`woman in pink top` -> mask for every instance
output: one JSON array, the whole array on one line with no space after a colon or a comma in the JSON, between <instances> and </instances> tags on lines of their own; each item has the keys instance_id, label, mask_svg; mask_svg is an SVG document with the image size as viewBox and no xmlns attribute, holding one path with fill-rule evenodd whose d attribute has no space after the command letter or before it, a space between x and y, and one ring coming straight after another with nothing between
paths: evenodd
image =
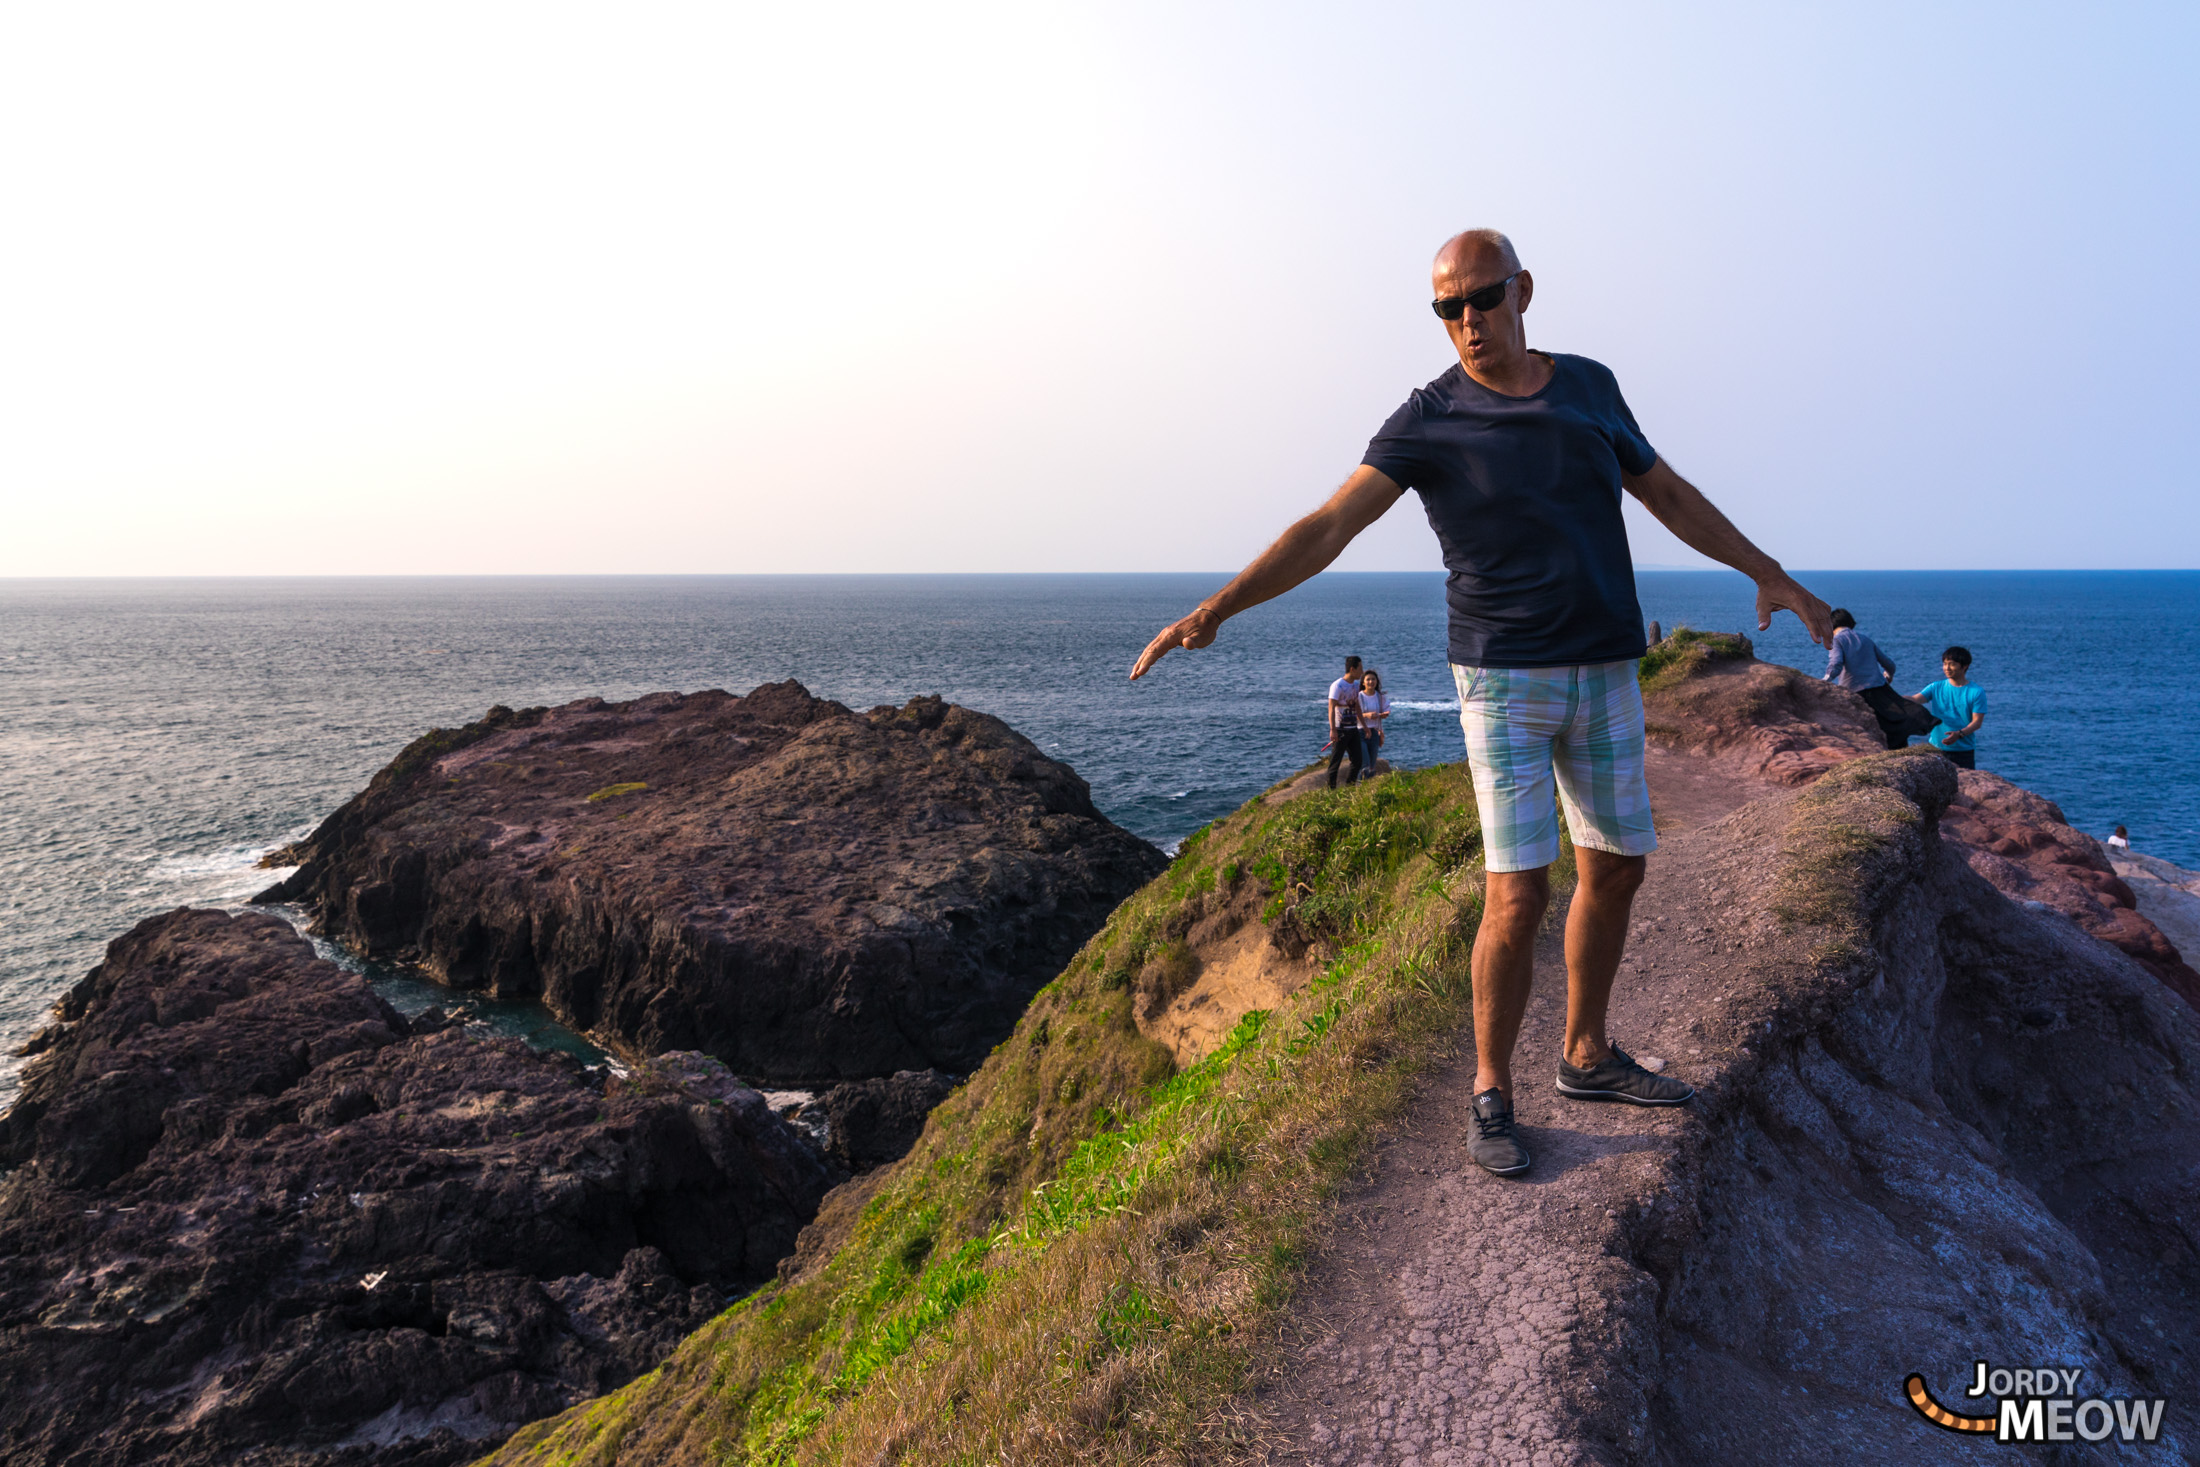
<instances>
[{"instance_id":1,"label":"woman in pink top","mask_svg":"<svg viewBox=\"0 0 2200 1467\"><path fill-rule=\"evenodd\" d=\"M1379 673L1370 669L1363 673L1361 681L1362 690L1359 698L1360 720L1368 767L1371 771L1385 739L1384 725L1390 713L1390 701L1382 691Z\"/></svg>"}]
</instances>

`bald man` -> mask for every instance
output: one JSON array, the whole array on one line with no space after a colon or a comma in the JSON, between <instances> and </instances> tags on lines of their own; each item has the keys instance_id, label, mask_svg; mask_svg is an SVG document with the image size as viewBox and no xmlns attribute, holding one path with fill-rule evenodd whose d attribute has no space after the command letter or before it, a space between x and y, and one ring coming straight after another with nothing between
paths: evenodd
<instances>
[{"instance_id":1,"label":"bald man","mask_svg":"<svg viewBox=\"0 0 2200 1467\"><path fill-rule=\"evenodd\" d=\"M1606 1035L1607 1010L1646 856L1656 845L1643 763L1644 726L1635 666L1645 648L1619 494L1631 493L1684 543L1754 579L1760 631L1778 609L1798 614L1816 642L1831 642L1830 610L1752 543L1651 449L1607 368L1586 358L1527 349L1523 321L1535 287L1506 236L1473 229L1448 240L1433 262L1434 303L1459 363L1409 397L1372 440L1361 465L1325 505L1299 520L1230 583L1153 639L1130 672L1138 679L1172 649L1209 646L1228 617L1280 595L1318 573L1409 489L1419 492L1448 570L1449 651L1485 842L1486 904L1472 955L1477 1072L1469 1147L1479 1165L1507 1177L1531 1165L1514 1125L1512 1058L1529 995L1536 934L1550 898L1548 868L1558 855L1558 804L1575 844L1579 879L1565 930L1569 1009L1556 1086L1562 1097L1664 1106L1687 1102L1691 1087L1640 1067Z\"/></svg>"}]
</instances>

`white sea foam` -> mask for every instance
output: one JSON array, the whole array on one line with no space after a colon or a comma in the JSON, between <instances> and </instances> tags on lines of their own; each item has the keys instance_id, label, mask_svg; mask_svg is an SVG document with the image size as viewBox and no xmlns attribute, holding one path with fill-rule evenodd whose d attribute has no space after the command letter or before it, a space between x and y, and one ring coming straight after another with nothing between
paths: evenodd
<instances>
[{"instance_id":1,"label":"white sea foam","mask_svg":"<svg viewBox=\"0 0 2200 1467\"><path fill-rule=\"evenodd\" d=\"M155 859L148 874L153 881L175 889L177 898L187 903L224 903L241 900L288 876L296 867L260 868L259 860L278 846L255 845L229 847L217 851Z\"/></svg>"}]
</instances>

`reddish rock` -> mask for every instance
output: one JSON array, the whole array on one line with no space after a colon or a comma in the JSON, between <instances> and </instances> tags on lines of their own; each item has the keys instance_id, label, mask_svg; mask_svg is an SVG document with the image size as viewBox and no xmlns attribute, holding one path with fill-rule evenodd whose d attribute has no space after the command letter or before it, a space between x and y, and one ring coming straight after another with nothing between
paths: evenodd
<instances>
[{"instance_id":1,"label":"reddish rock","mask_svg":"<svg viewBox=\"0 0 2200 1467\"><path fill-rule=\"evenodd\" d=\"M2117 875L2102 844L2068 825L2059 806L1988 771L1959 771L1959 794L1941 819L1941 835L1958 849L1972 869L2009 896L2064 914L2093 936L2129 954L2188 1002L2200 1008L2200 976L2156 925L2138 912L2136 899L2129 885Z\"/></svg>"},{"instance_id":2,"label":"reddish rock","mask_svg":"<svg viewBox=\"0 0 2200 1467\"><path fill-rule=\"evenodd\" d=\"M543 1000L569 1022L631 1053L702 1049L746 1075L802 1086L928 1069L969 1073L1119 902L1167 864L1160 852L1101 817L1083 780L995 718L928 698L857 714L787 681L746 695L661 693L619 705L592 698L554 709L494 710L479 723L419 739L302 845L302 869L260 899L309 903L321 930L371 955L418 962L451 984Z\"/></svg>"},{"instance_id":3,"label":"reddish rock","mask_svg":"<svg viewBox=\"0 0 2200 1467\"><path fill-rule=\"evenodd\" d=\"M321 960L283 921L182 909L138 925L68 997L0 1132L0 1324L0 1458L12 1462L441 1464L468 1459L521 1424L631 1379L721 1308L728 1294L769 1277L823 1197L828 1174L756 1093L703 1055L671 1055L606 1084L572 1061L395 1014L360 977Z\"/></svg>"},{"instance_id":4,"label":"reddish rock","mask_svg":"<svg viewBox=\"0 0 2200 1467\"><path fill-rule=\"evenodd\" d=\"M1662 675L1654 672L1645 680L1646 727L1651 739L1673 748L1713 756L1742 776L1782 788L1807 784L1836 764L1885 747L1868 706L1854 693L1787 667L1756 661L1749 638L1736 634L1700 634L1681 628L1651 652L1671 659Z\"/></svg>"},{"instance_id":5,"label":"reddish rock","mask_svg":"<svg viewBox=\"0 0 2200 1467\"><path fill-rule=\"evenodd\" d=\"M1777 787L1808 785L1834 766L1885 750L1874 717L1858 695L1790 668L1757 662L1746 636L1681 632L1674 636L1694 638L1673 673L1646 683L1646 722L1652 741L1710 758L1738 778ZM2090 934L2130 955L2187 1001L2200 1008L2200 975L2154 923L2137 911L2133 892L2115 872L2099 842L2071 828L2055 804L1986 771L1959 771L1960 794L1941 822L1942 834L1977 872L2009 896L2063 913Z\"/></svg>"}]
</instances>

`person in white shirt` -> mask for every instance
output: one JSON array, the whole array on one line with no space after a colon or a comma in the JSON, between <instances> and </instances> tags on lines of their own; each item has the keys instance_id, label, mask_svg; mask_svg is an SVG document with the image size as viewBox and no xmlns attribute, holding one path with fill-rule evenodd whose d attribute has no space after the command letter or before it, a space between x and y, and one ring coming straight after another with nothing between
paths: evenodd
<instances>
[{"instance_id":1,"label":"person in white shirt","mask_svg":"<svg viewBox=\"0 0 2200 1467\"><path fill-rule=\"evenodd\" d=\"M1375 669L1366 669L1362 675L1359 702L1363 746L1370 773L1386 740L1385 724L1390 712L1390 702L1381 689L1380 675Z\"/></svg>"},{"instance_id":2,"label":"person in white shirt","mask_svg":"<svg viewBox=\"0 0 2200 1467\"><path fill-rule=\"evenodd\" d=\"M1327 709L1329 734L1328 788L1336 788L1339 762L1349 757L1348 785L1358 781L1368 760L1362 740L1359 713L1360 682L1362 673L1362 659L1356 655L1346 657L1344 675L1333 682L1329 689Z\"/></svg>"},{"instance_id":3,"label":"person in white shirt","mask_svg":"<svg viewBox=\"0 0 2200 1467\"><path fill-rule=\"evenodd\" d=\"M2118 825L2106 842L2107 846L2129 850L2129 842L2126 827Z\"/></svg>"}]
</instances>

